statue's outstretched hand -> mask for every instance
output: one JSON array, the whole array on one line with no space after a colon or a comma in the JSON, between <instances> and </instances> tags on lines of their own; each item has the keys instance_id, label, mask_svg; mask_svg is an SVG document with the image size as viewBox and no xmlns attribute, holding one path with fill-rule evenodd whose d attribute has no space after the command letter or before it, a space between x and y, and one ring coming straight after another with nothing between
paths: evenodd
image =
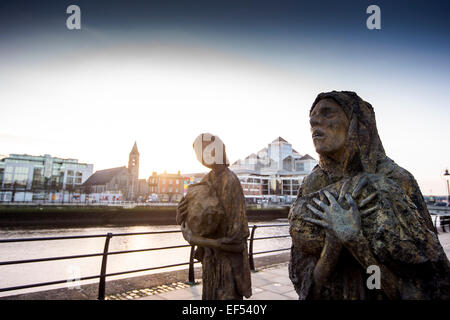
<instances>
[{"instance_id":1,"label":"statue's outstretched hand","mask_svg":"<svg viewBox=\"0 0 450 320\"><path fill-rule=\"evenodd\" d=\"M359 211L357 205L349 194L346 194L345 197L350 207L348 210L341 207L341 206L337 201L329 192L325 190L324 193L328 199L330 204L328 205L316 198L312 199L316 204L322 208L322 211L309 204L307 206L316 217L320 218L320 220L307 217L302 218L306 221L316 224L328 229L336 235L336 237L344 243L351 241L357 237L361 230L361 220Z\"/></svg>"},{"instance_id":2,"label":"statue's outstretched hand","mask_svg":"<svg viewBox=\"0 0 450 320\"><path fill-rule=\"evenodd\" d=\"M370 195L356 204L352 196L358 196L363 185L367 183L367 181L361 180L351 195L345 192L346 187L345 183L338 199L345 198L346 202L348 205L349 209L343 208L339 202L326 189L323 193L329 201L329 205L315 197L313 200L322 210L320 210L309 204L307 206L316 217L320 218L320 220L307 217L303 217L304 220L326 228L332 232L344 244L355 239L360 235L361 229L361 216L367 215L377 210L379 206L374 206L368 209L359 211L359 207L364 207L376 197L376 192Z\"/></svg>"},{"instance_id":3,"label":"statue's outstretched hand","mask_svg":"<svg viewBox=\"0 0 450 320\"><path fill-rule=\"evenodd\" d=\"M368 204L372 202L372 200L376 198L378 192L374 192L365 198L358 201L358 206L360 213L361 217L367 216L375 211L380 207L376 205L365 209L364 209ZM351 198L355 200L360 198L362 191L367 184L368 180L367 176L363 176L359 178L357 183L351 194ZM337 201L340 205L345 204L345 196L349 191L349 189L351 182L350 178L344 182L342 187Z\"/></svg>"}]
</instances>

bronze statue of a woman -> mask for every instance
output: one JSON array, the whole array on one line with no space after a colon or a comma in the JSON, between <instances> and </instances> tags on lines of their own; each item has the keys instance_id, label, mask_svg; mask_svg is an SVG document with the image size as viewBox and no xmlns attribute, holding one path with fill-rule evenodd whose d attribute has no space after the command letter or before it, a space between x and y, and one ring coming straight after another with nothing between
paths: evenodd
<instances>
[{"instance_id":1,"label":"bronze statue of a woman","mask_svg":"<svg viewBox=\"0 0 450 320\"><path fill-rule=\"evenodd\" d=\"M218 137L210 134L200 134L194 142L194 147L198 160L204 165L212 170L197 184L189 186L187 194L180 202L177 209L177 223L181 225L184 238L191 244L198 247L194 255L202 264L203 300L242 300L244 296L248 298L251 294L251 278L248 258L247 241L249 234L243 191L237 176L228 168L229 164L226 154L224 145Z\"/></svg>"},{"instance_id":2,"label":"bronze statue of a woman","mask_svg":"<svg viewBox=\"0 0 450 320\"><path fill-rule=\"evenodd\" d=\"M320 159L319 163L303 181L296 200L289 213L290 231L292 238L291 260L289 266L289 274L300 299L450 299L450 264L441 246L419 187L413 176L387 157L377 131L374 112L372 106L360 98L356 93L347 91L340 92L332 91L318 95L310 111L310 122L313 142ZM380 287L369 286L367 282L372 266L379 269Z\"/></svg>"}]
</instances>

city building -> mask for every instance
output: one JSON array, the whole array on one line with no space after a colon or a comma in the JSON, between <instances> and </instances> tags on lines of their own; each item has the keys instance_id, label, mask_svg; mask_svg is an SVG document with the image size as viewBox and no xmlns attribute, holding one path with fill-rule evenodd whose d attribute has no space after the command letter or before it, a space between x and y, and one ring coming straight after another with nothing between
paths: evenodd
<instances>
[{"instance_id":1,"label":"city building","mask_svg":"<svg viewBox=\"0 0 450 320\"><path fill-rule=\"evenodd\" d=\"M192 184L200 182L204 175L205 177L206 173L190 173L188 174L182 174L184 183L184 196L187 192L188 186Z\"/></svg>"},{"instance_id":2,"label":"city building","mask_svg":"<svg viewBox=\"0 0 450 320\"><path fill-rule=\"evenodd\" d=\"M150 195L156 195L155 200L153 201L168 202L178 202L183 197L184 193L184 179L179 170L177 174L166 173L158 174L154 171L148 180L148 190Z\"/></svg>"},{"instance_id":3,"label":"city building","mask_svg":"<svg viewBox=\"0 0 450 320\"><path fill-rule=\"evenodd\" d=\"M252 203L270 202L273 203L292 203L296 196L301 183L304 177L308 175L317 164L317 162L314 158L307 154L302 155L293 148L291 144L279 136L267 146L256 153L252 153L244 159L239 159L230 166L230 170L236 173L241 183L247 202Z\"/></svg>"},{"instance_id":4,"label":"city building","mask_svg":"<svg viewBox=\"0 0 450 320\"><path fill-rule=\"evenodd\" d=\"M83 183L82 188L83 193L88 194L88 202L101 202L105 201L109 202L120 201L139 201L146 198L148 194L148 189L145 179L138 179L139 175L139 160L140 156L136 142L135 142L129 156L128 167L123 166L109 169L98 170Z\"/></svg>"},{"instance_id":5,"label":"city building","mask_svg":"<svg viewBox=\"0 0 450 320\"><path fill-rule=\"evenodd\" d=\"M307 154L301 154L293 148L291 144L281 137L278 137L267 146L256 153L252 153L244 159L240 159L236 161L229 167L237 176L240 181L247 203L262 203L289 204L293 202L297 196L298 190L304 177L307 176L318 163L314 158ZM203 177L206 173L193 173L182 175L184 179L184 194L186 194L189 185L200 182Z\"/></svg>"},{"instance_id":6,"label":"city building","mask_svg":"<svg viewBox=\"0 0 450 320\"><path fill-rule=\"evenodd\" d=\"M122 165L122 167L100 170L97 171L83 184L82 189L83 193L87 195L87 201L92 203L101 202L111 202L124 200L124 195L128 195L129 184L130 177L128 168Z\"/></svg>"},{"instance_id":7,"label":"city building","mask_svg":"<svg viewBox=\"0 0 450 320\"><path fill-rule=\"evenodd\" d=\"M76 159L65 159L51 156L47 154L42 156L36 156L24 154L11 154L7 156L0 157L0 201L5 202L16 201L14 202L47 201L69 202L75 197L80 197L76 192L83 183L92 175L93 169L93 164L81 163Z\"/></svg>"}]
</instances>

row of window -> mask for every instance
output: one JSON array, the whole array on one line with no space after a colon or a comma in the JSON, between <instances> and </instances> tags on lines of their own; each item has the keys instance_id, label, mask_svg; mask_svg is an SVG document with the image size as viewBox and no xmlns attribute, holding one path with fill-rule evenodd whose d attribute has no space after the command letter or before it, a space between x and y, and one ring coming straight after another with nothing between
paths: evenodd
<instances>
[{"instance_id":1,"label":"row of window","mask_svg":"<svg viewBox=\"0 0 450 320\"><path fill-rule=\"evenodd\" d=\"M173 181L175 181L175 184L178 185L180 184L180 180L178 179L160 179L159 182L162 184L170 184L170 185L174 184ZM150 178L149 180L149 184L157 184L158 182L158 179L154 178Z\"/></svg>"},{"instance_id":2,"label":"row of window","mask_svg":"<svg viewBox=\"0 0 450 320\"><path fill-rule=\"evenodd\" d=\"M79 178L67 177L66 182L66 184L80 184L82 183L82 179L81 177Z\"/></svg>"},{"instance_id":3,"label":"row of window","mask_svg":"<svg viewBox=\"0 0 450 320\"><path fill-rule=\"evenodd\" d=\"M17 187L23 187L27 186L30 168L31 167L17 167L9 166L5 168L5 172L3 176L3 185L6 187L12 187L13 185ZM66 184L69 185L78 184L78 185L82 183L82 172L75 172L70 169L67 173ZM35 168L33 173L33 177L32 179L33 185L44 184L42 168ZM64 172L58 172L52 176L49 182L55 184L62 183L64 175Z\"/></svg>"},{"instance_id":4,"label":"row of window","mask_svg":"<svg viewBox=\"0 0 450 320\"><path fill-rule=\"evenodd\" d=\"M159 189L155 186L150 186L149 188L149 192L152 193L173 193L182 193L183 191L181 187L177 187L173 188L172 186L167 187L167 188L163 186L161 188L160 186L160 191L157 190Z\"/></svg>"},{"instance_id":5,"label":"row of window","mask_svg":"<svg viewBox=\"0 0 450 320\"><path fill-rule=\"evenodd\" d=\"M13 184L17 187L25 187L27 184L29 171L29 167L17 167L9 166L5 168L5 174L4 172L3 182L5 186L12 186Z\"/></svg>"},{"instance_id":6,"label":"row of window","mask_svg":"<svg viewBox=\"0 0 450 320\"><path fill-rule=\"evenodd\" d=\"M241 183L254 183L259 184L257 183L267 184L271 181L273 181L274 180L251 178L246 178L242 177L239 179ZM282 181L283 184L297 184L299 183L299 179L295 179L275 179Z\"/></svg>"}]
</instances>

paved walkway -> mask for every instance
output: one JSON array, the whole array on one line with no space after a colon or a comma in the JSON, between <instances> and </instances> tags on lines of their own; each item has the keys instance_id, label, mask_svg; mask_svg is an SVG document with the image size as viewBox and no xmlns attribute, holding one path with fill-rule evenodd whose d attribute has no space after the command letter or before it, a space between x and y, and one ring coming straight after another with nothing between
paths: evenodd
<instances>
[{"instance_id":1,"label":"paved walkway","mask_svg":"<svg viewBox=\"0 0 450 320\"><path fill-rule=\"evenodd\" d=\"M439 235L439 239L442 246L449 260L450 260L450 232L443 233L440 231ZM439 230L441 230L440 227Z\"/></svg>"},{"instance_id":2,"label":"paved walkway","mask_svg":"<svg viewBox=\"0 0 450 320\"><path fill-rule=\"evenodd\" d=\"M262 269L256 272L252 272L252 290L253 294L249 300L297 300L298 296L295 291L288 275L288 263L285 263ZM202 292L202 284L190 286L184 284L176 286L166 286L162 290L156 291L145 297L137 298L140 300L200 300ZM440 242L450 260L450 232L444 233L440 232L439 236Z\"/></svg>"},{"instance_id":3,"label":"paved walkway","mask_svg":"<svg viewBox=\"0 0 450 320\"><path fill-rule=\"evenodd\" d=\"M299 299L288 276L288 264L285 263L258 271L252 273L252 290L253 294L249 300L290 300ZM201 300L202 290L202 284L171 290L169 286L167 288L167 292L153 294L139 299L140 300Z\"/></svg>"}]
</instances>

